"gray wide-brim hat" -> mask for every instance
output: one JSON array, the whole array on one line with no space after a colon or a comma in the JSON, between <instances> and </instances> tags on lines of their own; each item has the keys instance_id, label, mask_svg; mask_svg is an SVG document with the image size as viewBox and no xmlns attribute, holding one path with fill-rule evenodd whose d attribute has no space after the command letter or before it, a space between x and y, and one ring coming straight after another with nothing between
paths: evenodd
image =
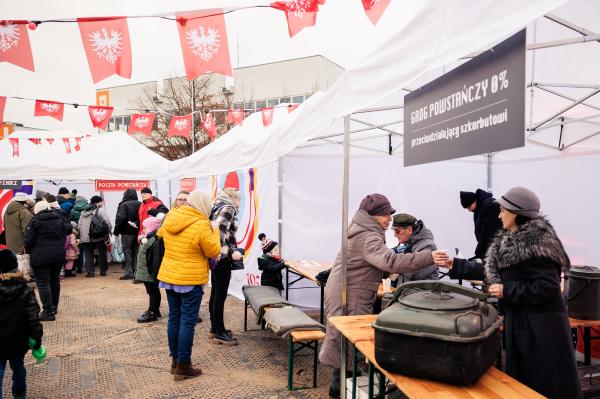
<instances>
[{"instance_id":1,"label":"gray wide-brim hat","mask_svg":"<svg viewBox=\"0 0 600 399\"><path fill-rule=\"evenodd\" d=\"M498 199L496 201L499 205L513 213L530 218L537 218L540 214L540 201L536 194L524 187L513 187Z\"/></svg>"}]
</instances>

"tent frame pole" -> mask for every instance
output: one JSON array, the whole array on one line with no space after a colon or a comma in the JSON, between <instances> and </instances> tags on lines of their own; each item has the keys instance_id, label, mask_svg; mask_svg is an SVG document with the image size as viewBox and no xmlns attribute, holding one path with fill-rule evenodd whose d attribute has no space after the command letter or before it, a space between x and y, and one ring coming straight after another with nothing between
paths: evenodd
<instances>
[{"instance_id":1,"label":"tent frame pole","mask_svg":"<svg viewBox=\"0 0 600 399\"><path fill-rule=\"evenodd\" d=\"M341 295L341 299L342 315L346 316L347 308L347 272L348 250L348 219L349 197L349 161L350 139L350 128L351 114L347 114L344 118L344 140L343 187L342 210L342 225L341 260L341 280L342 284ZM340 387L340 393L342 398L346 399L346 340L342 334L341 338Z\"/></svg>"},{"instance_id":2,"label":"tent frame pole","mask_svg":"<svg viewBox=\"0 0 600 399\"><path fill-rule=\"evenodd\" d=\"M282 171L283 165L282 159L280 156L278 159L278 179L277 183L278 187L278 240L281 253L283 254L283 178L282 180L283 174L283 169Z\"/></svg>"},{"instance_id":3,"label":"tent frame pole","mask_svg":"<svg viewBox=\"0 0 600 399\"><path fill-rule=\"evenodd\" d=\"M191 147L192 155L195 151L195 110L196 106L195 101L195 80L194 78L191 82L191 134L190 139L191 143Z\"/></svg>"}]
</instances>

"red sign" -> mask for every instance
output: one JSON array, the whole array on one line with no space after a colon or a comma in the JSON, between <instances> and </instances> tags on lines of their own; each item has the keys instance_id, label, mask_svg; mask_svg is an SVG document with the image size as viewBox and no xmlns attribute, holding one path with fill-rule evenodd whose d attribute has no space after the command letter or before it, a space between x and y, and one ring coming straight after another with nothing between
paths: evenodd
<instances>
[{"instance_id":1,"label":"red sign","mask_svg":"<svg viewBox=\"0 0 600 399\"><path fill-rule=\"evenodd\" d=\"M129 188L140 190L145 187L149 187L150 183L150 180L95 180L95 191L124 191Z\"/></svg>"},{"instance_id":2,"label":"red sign","mask_svg":"<svg viewBox=\"0 0 600 399\"><path fill-rule=\"evenodd\" d=\"M183 178L181 179L180 180L180 191L186 191L191 192L195 190L196 188L196 179L194 178Z\"/></svg>"}]
</instances>

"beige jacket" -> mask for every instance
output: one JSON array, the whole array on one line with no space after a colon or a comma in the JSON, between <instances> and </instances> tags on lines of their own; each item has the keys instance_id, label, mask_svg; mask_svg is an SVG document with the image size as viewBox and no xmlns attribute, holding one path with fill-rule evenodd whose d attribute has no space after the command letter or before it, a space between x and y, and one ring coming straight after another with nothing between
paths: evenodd
<instances>
[{"instance_id":1,"label":"beige jacket","mask_svg":"<svg viewBox=\"0 0 600 399\"><path fill-rule=\"evenodd\" d=\"M377 297L377 291L383 277L384 273L401 273L412 272L431 265L433 261L431 251L425 251L413 254L397 254L385 245L385 232L373 217L364 211L358 210L354 216L348 231L347 299L347 315L356 315L371 314ZM342 315L341 300L341 253L339 253L332 269L325 288L325 310L327 317ZM326 337L320 352L320 360L324 365L340 368L340 333L328 322Z\"/></svg>"}]
</instances>

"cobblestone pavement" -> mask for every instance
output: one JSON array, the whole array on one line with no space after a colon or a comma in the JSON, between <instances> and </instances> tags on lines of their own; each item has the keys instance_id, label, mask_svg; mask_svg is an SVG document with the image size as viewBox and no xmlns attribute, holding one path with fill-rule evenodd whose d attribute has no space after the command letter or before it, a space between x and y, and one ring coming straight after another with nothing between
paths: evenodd
<instances>
[{"instance_id":1,"label":"cobblestone pavement","mask_svg":"<svg viewBox=\"0 0 600 399\"><path fill-rule=\"evenodd\" d=\"M230 296L226 302L225 323L239 339L239 345L232 347L211 344L207 337L209 328L207 303L209 290L204 295L201 311L204 321L197 326L191 362L203 370L202 377L175 383L169 373L170 361L167 345L166 328L168 309L164 292L161 309L162 319L154 323L140 324L135 320L147 307L147 297L143 284L134 284L130 281L120 281L121 265L111 265L108 277L85 278L81 273L75 278L67 278L61 285L61 298L56 322L44 322L44 344L49 352L45 363L37 365L29 352L26 356L28 398L267 398L328 398L327 390L329 371L326 367L319 367L318 388L291 392L287 390L287 340L277 338L270 331L257 331L243 332L243 302ZM296 361L294 382L298 385L311 383L311 356ZM11 373L9 368L6 372L3 384L3 396L10 399Z\"/></svg>"}]
</instances>

